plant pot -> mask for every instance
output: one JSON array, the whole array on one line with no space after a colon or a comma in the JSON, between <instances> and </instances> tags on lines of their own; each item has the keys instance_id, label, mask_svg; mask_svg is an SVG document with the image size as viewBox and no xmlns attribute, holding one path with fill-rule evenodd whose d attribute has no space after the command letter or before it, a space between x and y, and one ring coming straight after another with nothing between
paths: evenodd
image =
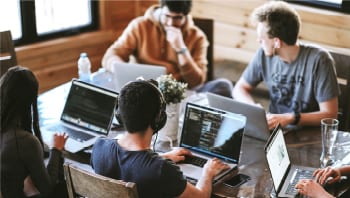
<instances>
[{"instance_id":1,"label":"plant pot","mask_svg":"<svg viewBox=\"0 0 350 198\"><path fill-rule=\"evenodd\" d=\"M166 107L167 121L165 125L158 133L158 137L160 141L164 141L173 142L177 140L179 128L179 113L180 103L174 103L176 104L170 103L172 104L167 104Z\"/></svg>"}]
</instances>

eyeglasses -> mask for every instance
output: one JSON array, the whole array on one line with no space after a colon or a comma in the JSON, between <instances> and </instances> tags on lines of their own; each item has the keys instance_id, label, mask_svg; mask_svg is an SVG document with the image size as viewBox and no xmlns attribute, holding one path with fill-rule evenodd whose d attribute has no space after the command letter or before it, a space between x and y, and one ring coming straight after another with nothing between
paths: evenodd
<instances>
[{"instance_id":1,"label":"eyeglasses","mask_svg":"<svg viewBox=\"0 0 350 198\"><path fill-rule=\"evenodd\" d=\"M164 13L163 15L166 19L167 20L171 19L176 22L178 22L184 19L185 15L174 15L176 16L169 15Z\"/></svg>"}]
</instances>

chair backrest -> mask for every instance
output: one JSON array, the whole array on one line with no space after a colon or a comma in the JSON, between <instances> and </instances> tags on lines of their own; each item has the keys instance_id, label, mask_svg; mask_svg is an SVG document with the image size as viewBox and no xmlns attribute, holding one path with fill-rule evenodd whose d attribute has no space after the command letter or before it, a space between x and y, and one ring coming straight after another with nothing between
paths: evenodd
<instances>
[{"instance_id":1,"label":"chair backrest","mask_svg":"<svg viewBox=\"0 0 350 198\"><path fill-rule=\"evenodd\" d=\"M102 176L78 167L75 165L66 162L64 165L64 170L67 184L68 192L70 198L78 197L101 198L115 198L119 197L128 198L138 198L137 188L135 183L130 182L126 182Z\"/></svg>"},{"instance_id":2,"label":"chair backrest","mask_svg":"<svg viewBox=\"0 0 350 198\"><path fill-rule=\"evenodd\" d=\"M17 65L17 60L13 42L12 38L11 33L10 31L3 31L5 32L0 32L0 77L11 67Z\"/></svg>"},{"instance_id":3,"label":"chair backrest","mask_svg":"<svg viewBox=\"0 0 350 198\"><path fill-rule=\"evenodd\" d=\"M213 80L214 76L214 52L214 47L213 49L214 41L214 23L213 19L201 18L193 18L195 25L199 27L206 35L209 42L209 44L207 52L207 58L208 62L207 69L208 67L207 76L207 81Z\"/></svg>"},{"instance_id":4,"label":"chair backrest","mask_svg":"<svg viewBox=\"0 0 350 198\"><path fill-rule=\"evenodd\" d=\"M333 52L331 52L331 54L335 62L338 83L341 91L340 95L338 99L339 103L339 109L338 118L340 122L339 130L349 131L350 129L350 55L346 55Z\"/></svg>"}]
</instances>

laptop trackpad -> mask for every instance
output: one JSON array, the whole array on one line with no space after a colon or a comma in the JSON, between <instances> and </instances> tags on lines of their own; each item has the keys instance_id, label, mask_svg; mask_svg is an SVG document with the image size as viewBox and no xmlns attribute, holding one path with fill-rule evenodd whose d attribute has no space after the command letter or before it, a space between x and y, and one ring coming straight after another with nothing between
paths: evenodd
<instances>
[{"instance_id":1,"label":"laptop trackpad","mask_svg":"<svg viewBox=\"0 0 350 198\"><path fill-rule=\"evenodd\" d=\"M187 178L188 177L189 177L193 179L197 179L198 180L201 176L203 168L195 166L191 164L179 164L179 166L181 170Z\"/></svg>"}]
</instances>

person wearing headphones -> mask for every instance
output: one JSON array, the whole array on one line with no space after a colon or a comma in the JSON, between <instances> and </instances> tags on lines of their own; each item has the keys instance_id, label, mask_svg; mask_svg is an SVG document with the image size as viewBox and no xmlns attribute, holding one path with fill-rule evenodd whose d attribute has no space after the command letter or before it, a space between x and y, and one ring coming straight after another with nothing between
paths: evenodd
<instances>
[{"instance_id":1,"label":"person wearing headphones","mask_svg":"<svg viewBox=\"0 0 350 198\"><path fill-rule=\"evenodd\" d=\"M210 92L232 98L232 82L226 79L221 78L206 82L208 60L207 59L207 50L209 43L205 34L195 25L190 13L192 6L192 0L159 0L160 5L155 5L148 8L144 15L132 20L119 38L107 49L102 60L102 66L107 70L111 72L119 72L114 70L114 64L120 62L130 62L130 56L134 57L136 62L144 64L158 65L166 67L167 74L172 74L175 79L187 83L191 90L199 92Z\"/></svg>"},{"instance_id":2,"label":"person wearing headphones","mask_svg":"<svg viewBox=\"0 0 350 198\"><path fill-rule=\"evenodd\" d=\"M2 198L41 197L59 197L63 194L62 190L66 192L65 183L63 185L65 189L57 189L57 183L60 179L64 180L63 175L63 160L61 152L64 148L68 136L64 133L57 133L53 135L53 145L50 150L48 163L45 168L44 160L43 143L39 126L37 104L38 82L33 73L25 67L16 66L9 69L0 79L0 91L1 101L0 112L1 124L0 129L1 141L0 145L1 191ZM52 193L54 189L61 192L57 194Z\"/></svg>"},{"instance_id":3,"label":"person wearing headphones","mask_svg":"<svg viewBox=\"0 0 350 198\"><path fill-rule=\"evenodd\" d=\"M211 196L213 177L229 167L218 159L214 159L210 160L205 164L202 176L195 186L186 181L180 169L175 163L184 160L186 155L191 155L190 151L180 148L161 155L150 149L152 137L159 130L164 126L167 117L165 111L166 105L162 94L158 88L156 81L150 81L138 80L129 83L124 86L120 92L118 100L117 118L123 125L126 130L125 134L119 139L99 138L94 145L91 156L91 165L96 173L108 177L136 183L139 197L151 197L155 198L160 197L198 197L205 198Z\"/></svg>"},{"instance_id":4,"label":"person wearing headphones","mask_svg":"<svg viewBox=\"0 0 350 198\"><path fill-rule=\"evenodd\" d=\"M238 100L248 103L255 104L250 92L263 80L269 91L270 100L269 112L267 116L268 125L271 130L279 123L284 127L288 125L294 126L301 125L320 126L321 119L326 118L337 118L338 108L338 97L339 93L334 64L332 57L327 51L317 46L313 45L304 44L297 41L301 24L299 15L290 5L285 2L279 1L271 1L253 10L252 18L257 24L257 29L258 41L261 47L250 62L233 89L233 97Z\"/></svg>"}]
</instances>

